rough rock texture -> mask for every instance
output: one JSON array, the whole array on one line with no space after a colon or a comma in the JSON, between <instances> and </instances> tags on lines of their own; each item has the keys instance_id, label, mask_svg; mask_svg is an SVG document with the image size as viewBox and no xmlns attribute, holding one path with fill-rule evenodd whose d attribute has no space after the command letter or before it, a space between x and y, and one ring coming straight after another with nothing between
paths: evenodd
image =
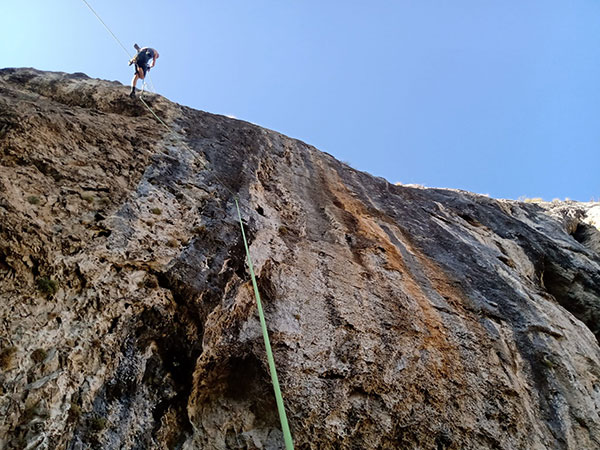
<instances>
[{"instance_id":1,"label":"rough rock texture","mask_svg":"<svg viewBox=\"0 0 600 450\"><path fill-rule=\"evenodd\" d=\"M594 226L599 205L575 203L530 204L492 199L462 191L400 187L353 169L303 143L247 123L182 107L155 95L146 100L174 130L163 129L139 101L129 100L127 87L77 74L47 73L29 69L3 69L0 78L0 448L103 449L183 448L190 449L282 448L282 439L231 191L239 196L261 291L292 432L298 449L591 449L600 447L600 234Z\"/></svg>"}]
</instances>

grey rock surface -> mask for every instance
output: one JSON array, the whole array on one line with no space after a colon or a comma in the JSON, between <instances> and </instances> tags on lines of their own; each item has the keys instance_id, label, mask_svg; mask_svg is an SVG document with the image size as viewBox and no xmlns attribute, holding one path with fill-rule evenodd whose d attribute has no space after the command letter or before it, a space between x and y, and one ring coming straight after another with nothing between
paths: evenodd
<instances>
[{"instance_id":1,"label":"grey rock surface","mask_svg":"<svg viewBox=\"0 0 600 450\"><path fill-rule=\"evenodd\" d=\"M290 425L297 449L600 449L600 238L597 203L557 202L535 204L493 199L463 191L397 186L350 167L304 143L245 122L186 108L150 93L145 100L173 130L169 132L157 123L141 102L127 98L127 87L77 74L43 72L32 69L2 69L0 79L0 448L205 449L282 448L283 442L233 197L238 195L265 310Z\"/></svg>"}]
</instances>

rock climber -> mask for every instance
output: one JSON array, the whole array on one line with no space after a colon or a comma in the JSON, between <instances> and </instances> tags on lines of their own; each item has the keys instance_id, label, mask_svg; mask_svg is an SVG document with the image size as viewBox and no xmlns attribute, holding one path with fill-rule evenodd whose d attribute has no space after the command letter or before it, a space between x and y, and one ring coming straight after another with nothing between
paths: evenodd
<instances>
[{"instance_id":1,"label":"rock climber","mask_svg":"<svg viewBox=\"0 0 600 450\"><path fill-rule=\"evenodd\" d=\"M134 44L137 54L129 61L129 65L135 64L135 72L132 80L130 96L131 98L135 97L136 84L138 79L144 79L147 72L150 68L154 67L156 60L159 56L159 54L155 49L147 47L141 48L136 44Z\"/></svg>"}]
</instances>

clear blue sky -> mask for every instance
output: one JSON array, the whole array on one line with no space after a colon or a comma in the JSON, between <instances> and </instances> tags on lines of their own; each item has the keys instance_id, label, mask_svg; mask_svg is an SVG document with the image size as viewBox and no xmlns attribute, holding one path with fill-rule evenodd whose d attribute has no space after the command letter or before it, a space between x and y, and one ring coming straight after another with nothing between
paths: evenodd
<instances>
[{"instance_id":1,"label":"clear blue sky","mask_svg":"<svg viewBox=\"0 0 600 450\"><path fill-rule=\"evenodd\" d=\"M399 0L377 1L247 0L145 1L87 0L131 52L133 42L158 49L161 56L151 76L157 91L173 101L210 112L231 115L303 140L360 169L396 182L464 189L501 198L535 197L585 200L600 199L600 0ZM39 69L79 73L129 84L132 75L127 56L81 0L2 0L0 8L0 67L35 67Z\"/></svg>"}]
</instances>

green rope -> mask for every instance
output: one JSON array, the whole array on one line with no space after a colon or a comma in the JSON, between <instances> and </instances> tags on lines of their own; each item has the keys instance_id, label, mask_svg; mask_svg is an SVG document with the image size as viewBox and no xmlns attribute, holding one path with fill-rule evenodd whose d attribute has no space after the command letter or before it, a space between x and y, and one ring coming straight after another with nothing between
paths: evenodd
<instances>
[{"instance_id":1,"label":"green rope","mask_svg":"<svg viewBox=\"0 0 600 450\"><path fill-rule=\"evenodd\" d=\"M259 315L267 356L268 363L276 399L277 406L285 444L286 450L294 450L293 442L286 415L283 399L281 392L267 328L259 292L246 238L241 214L237 197L215 174L215 176L230 193L233 197L235 202L246 252L248 265L251 277ZM143 100L142 96L139 97L141 101L160 123L164 125L166 129L172 132L170 127L158 117L149 105Z\"/></svg>"},{"instance_id":2,"label":"green rope","mask_svg":"<svg viewBox=\"0 0 600 450\"><path fill-rule=\"evenodd\" d=\"M269 368L276 399L277 406L285 443L286 450L293 450L294 448L291 434L287 420L282 396L279 384L274 360L269 338L265 319L260 298L260 296L245 234L243 223L237 198L234 197L235 202L240 224L244 244L246 252L248 265L256 299L263 336L265 344Z\"/></svg>"},{"instance_id":3,"label":"green rope","mask_svg":"<svg viewBox=\"0 0 600 450\"><path fill-rule=\"evenodd\" d=\"M278 411L284 437L285 446L286 450L294 450L293 442L286 415L282 396L276 371L276 369L261 301L246 238L240 209L237 197L227 186L215 173L215 176L232 195L235 201L248 263L258 309L261 326L266 349L268 364L275 394ZM82 0L129 56L131 55L116 36L89 4L86 0ZM142 98L143 92L142 88L141 101L144 105L152 114L171 134L173 131L153 110Z\"/></svg>"}]
</instances>

